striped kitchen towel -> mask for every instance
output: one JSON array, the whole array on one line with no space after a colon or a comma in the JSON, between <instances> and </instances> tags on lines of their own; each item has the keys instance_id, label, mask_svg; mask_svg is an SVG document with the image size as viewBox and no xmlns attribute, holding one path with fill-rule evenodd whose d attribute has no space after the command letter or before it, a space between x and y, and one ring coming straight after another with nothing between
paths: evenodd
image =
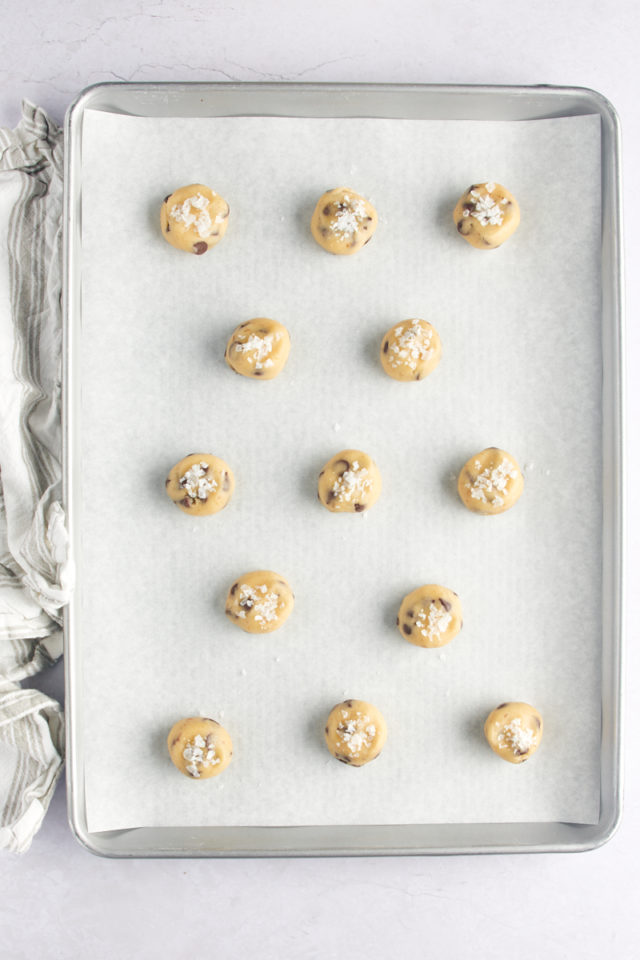
<instances>
[{"instance_id":1,"label":"striped kitchen towel","mask_svg":"<svg viewBox=\"0 0 640 960\"><path fill-rule=\"evenodd\" d=\"M63 180L62 161L62 131L38 108L25 101L20 122L15 130L0 129L0 236L6 239L0 250L0 847L21 851L27 849L44 816L61 770L64 745L61 707L36 690L20 688L19 681L51 664L62 654L61 611L69 596L71 575L61 497L61 434L60 411L61 365L61 252Z\"/></svg>"}]
</instances>

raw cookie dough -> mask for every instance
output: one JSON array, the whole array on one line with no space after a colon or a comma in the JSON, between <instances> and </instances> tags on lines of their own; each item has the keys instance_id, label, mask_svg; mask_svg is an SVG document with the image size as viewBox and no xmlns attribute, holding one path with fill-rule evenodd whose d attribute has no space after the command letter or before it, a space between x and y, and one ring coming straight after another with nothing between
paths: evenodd
<instances>
[{"instance_id":1,"label":"raw cookie dough","mask_svg":"<svg viewBox=\"0 0 640 960\"><path fill-rule=\"evenodd\" d=\"M462 611L458 595L446 587L432 584L428 584L415 589L404 598L400 607L396 622L401 635L410 642L418 646L431 648L445 646L458 634L462 626Z\"/></svg>"},{"instance_id":2,"label":"raw cookie dough","mask_svg":"<svg viewBox=\"0 0 640 960\"><path fill-rule=\"evenodd\" d=\"M318 499L330 512L362 512L370 508L377 500L381 491L381 478L376 464L366 453L356 450L343 450L326 463L319 476L318 485Z\"/></svg>"},{"instance_id":3,"label":"raw cookie dough","mask_svg":"<svg viewBox=\"0 0 640 960\"><path fill-rule=\"evenodd\" d=\"M167 741L170 758L179 771L192 779L205 779L217 776L224 771L231 761L232 753L232 743L228 731L213 719L198 717L191 717L180 720L171 728Z\"/></svg>"},{"instance_id":4,"label":"raw cookie dough","mask_svg":"<svg viewBox=\"0 0 640 960\"><path fill-rule=\"evenodd\" d=\"M430 323L421 319L408 319L393 326L385 335L381 343L380 358L384 371L391 377L400 381L411 381L422 380L434 370L441 358L441 343L438 333Z\"/></svg>"},{"instance_id":5,"label":"raw cookie dough","mask_svg":"<svg viewBox=\"0 0 640 960\"><path fill-rule=\"evenodd\" d=\"M311 231L314 238L321 247L332 254L349 255L356 253L371 239L376 229L378 220L376 210L364 197L345 187L340 187L326 192L319 199L311 219Z\"/></svg>"},{"instance_id":6,"label":"raw cookie dough","mask_svg":"<svg viewBox=\"0 0 640 960\"><path fill-rule=\"evenodd\" d=\"M371 704L364 701L350 699L336 705L330 712L325 728L325 741L330 752L337 760L355 767L360 767L374 759L380 754L387 737L387 729L385 721L379 710Z\"/></svg>"},{"instance_id":7,"label":"raw cookie dough","mask_svg":"<svg viewBox=\"0 0 640 960\"><path fill-rule=\"evenodd\" d=\"M470 458L460 472L458 479L458 491L463 504L471 511L486 514L499 514L511 508L519 498L523 490L524 482L520 469L514 458L503 450L491 447Z\"/></svg>"},{"instance_id":8,"label":"raw cookie dough","mask_svg":"<svg viewBox=\"0 0 640 960\"><path fill-rule=\"evenodd\" d=\"M484 729L485 736L492 750L509 763L521 763L527 760L537 749L541 742L543 731L542 715L532 706L523 702L509 702L502 704L490 713L485 722Z\"/></svg>"},{"instance_id":9,"label":"raw cookie dough","mask_svg":"<svg viewBox=\"0 0 640 960\"><path fill-rule=\"evenodd\" d=\"M160 217L162 234L166 241L178 249L198 255L202 255L222 240L227 228L229 213L229 206L225 200L216 194L207 186L200 184L192 184L180 188L165 198L162 204Z\"/></svg>"},{"instance_id":10,"label":"raw cookie dough","mask_svg":"<svg viewBox=\"0 0 640 960\"><path fill-rule=\"evenodd\" d=\"M246 377L268 380L274 379L282 370L288 358L290 349L290 339L287 329L279 322L266 318L255 318L241 324L235 329L228 342L225 353L225 361L235 372Z\"/></svg>"},{"instance_id":11,"label":"raw cookie dough","mask_svg":"<svg viewBox=\"0 0 640 960\"><path fill-rule=\"evenodd\" d=\"M294 595L287 581L276 572L265 570L248 572L235 581L231 587L227 596L225 612L229 619L243 630L250 633L264 633L271 632L281 627L291 614L294 604Z\"/></svg>"},{"instance_id":12,"label":"raw cookie dough","mask_svg":"<svg viewBox=\"0 0 640 960\"><path fill-rule=\"evenodd\" d=\"M518 204L513 195L505 188L499 184L489 182L472 185L459 200L453 212L453 218L459 233L475 248L485 250L497 248L514 233L520 223L520 212Z\"/></svg>"},{"instance_id":13,"label":"raw cookie dough","mask_svg":"<svg viewBox=\"0 0 640 960\"><path fill-rule=\"evenodd\" d=\"M185 512L193 516L201 516L216 513L226 506L234 490L234 477L230 467L221 459L212 455L195 453L184 458L171 469L165 483L168 496Z\"/></svg>"}]
</instances>

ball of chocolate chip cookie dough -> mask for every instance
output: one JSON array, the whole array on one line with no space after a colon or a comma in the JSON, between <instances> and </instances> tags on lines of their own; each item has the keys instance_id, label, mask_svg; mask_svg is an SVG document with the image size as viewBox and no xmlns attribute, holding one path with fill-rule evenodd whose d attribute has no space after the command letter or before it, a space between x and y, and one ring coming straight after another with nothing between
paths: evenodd
<instances>
[{"instance_id":1,"label":"ball of chocolate chip cookie dough","mask_svg":"<svg viewBox=\"0 0 640 960\"><path fill-rule=\"evenodd\" d=\"M259 570L247 573L237 579L230 588L226 600L225 613L230 620L246 632L255 634L272 632L280 628L291 614L294 604L294 595L290 586L284 578L275 572L266 570Z\"/></svg>"},{"instance_id":2,"label":"ball of chocolate chip cookie dough","mask_svg":"<svg viewBox=\"0 0 640 960\"><path fill-rule=\"evenodd\" d=\"M383 338L380 350L380 358L383 369L391 377L399 381L418 381L423 379L435 369L441 359L441 342L438 333L430 323L421 319L409 319L397 324L388 331Z\"/></svg>"},{"instance_id":3,"label":"ball of chocolate chip cookie dough","mask_svg":"<svg viewBox=\"0 0 640 960\"><path fill-rule=\"evenodd\" d=\"M201 516L213 514L223 509L227 504L234 490L234 477L231 469L225 461L210 454L197 454L188 455L172 467L165 482L166 491L171 500L185 512L193 516Z\"/></svg>"},{"instance_id":4,"label":"ball of chocolate chip cookie dough","mask_svg":"<svg viewBox=\"0 0 640 960\"><path fill-rule=\"evenodd\" d=\"M241 324L235 329L228 342L225 353L225 361L235 372L246 377L267 380L275 379L282 370L288 358L290 350L290 339L287 329L279 322L266 318L255 318Z\"/></svg>"},{"instance_id":5,"label":"ball of chocolate chip cookie dough","mask_svg":"<svg viewBox=\"0 0 640 960\"><path fill-rule=\"evenodd\" d=\"M206 779L217 776L224 771L231 761L232 753L232 744L230 736L226 729L213 719L200 717L191 717L180 720L171 728L167 741L170 758L180 772L193 779Z\"/></svg>"},{"instance_id":6,"label":"ball of chocolate chip cookie dough","mask_svg":"<svg viewBox=\"0 0 640 960\"><path fill-rule=\"evenodd\" d=\"M165 198L162 204L160 215L162 234L166 241L178 249L198 255L202 255L222 240L228 226L229 206L227 202L208 187L201 184L192 184L180 188Z\"/></svg>"},{"instance_id":7,"label":"ball of chocolate chip cookie dough","mask_svg":"<svg viewBox=\"0 0 640 960\"><path fill-rule=\"evenodd\" d=\"M458 477L458 493L464 505L471 511L484 514L499 514L511 508L523 492L524 480L516 459L502 449L491 447L471 457L464 465Z\"/></svg>"},{"instance_id":8,"label":"ball of chocolate chip cookie dough","mask_svg":"<svg viewBox=\"0 0 640 960\"><path fill-rule=\"evenodd\" d=\"M350 255L357 252L370 241L376 229L378 220L376 211L372 204L354 191L342 186L326 192L319 198L311 220L311 231L314 238L321 247L330 253L338 255Z\"/></svg>"},{"instance_id":9,"label":"ball of chocolate chip cookie dough","mask_svg":"<svg viewBox=\"0 0 640 960\"><path fill-rule=\"evenodd\" d=\"M520 223L520 211L515 197L504 187L491 181L471 186L458 202L452 215L458 231L474 248L488 250L497 248L514 233Z\"/></svg>"},{"instance_id":10,"label":"ball of chocolate chip cookie dough","mask_svg":"<svg viewBox=\"0 0 640 960\"><path fill-rule=\"evenodd\" d=\"M326 463L318 478L318 499L331 512L360 513L369 509L377 500L381 491L381 477L376 465L369 455L359 450L343 450Z\"/></svg>"},{"instance_id":11,"label":"ball of chocolate chip cookie dough","mask_svg":"<svg viewBox=\"0 0 640 960\"><path fill-rule=\"evenodd\" d=\"M532 706L523 702L508 702L500 705L490 713L485 722L484 729L485 736L492 750L503 759L511 763L521 763L527 760L537 749L541 742L543 731L542 715Z\"/></svg>"},{"instance_id":12,"label":"ball of chocolate chip cookie dough","mask_svg":"<svg viewBox=\"0 0 640 960\"><path fill-rule=\"evenodd\" d=\"M449 589L438 585L428 584L415 589L404 598L400 607L397 618L397 626L403 638L418 646L427 648L440 647L449 643L459 632L462 626L462 611L458 595Z\"/></svg>"},{"instance_id":13,"label":"ball of chocolate chip cookie dough","mask_svg":"<svg viewBox=\"0 0 640 960\"><path fill-rule=\"evenodd\" d=\"M336 705L330 712L325 728L325 739L328 750L337 760L355 767L360 767L374 759L379 755L386 741L387 735L386 723L380 711L374 705L360 700L350 699Z\"/></svg>"}]
</instances>

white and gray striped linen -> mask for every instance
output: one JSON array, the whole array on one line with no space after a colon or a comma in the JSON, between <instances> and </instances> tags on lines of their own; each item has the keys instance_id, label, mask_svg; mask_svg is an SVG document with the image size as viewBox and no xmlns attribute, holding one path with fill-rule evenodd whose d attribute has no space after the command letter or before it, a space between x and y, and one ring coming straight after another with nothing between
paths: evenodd
<instances>
[{"instance_id":1,"label":"white and gray striped linen","mask_svg":"<svg viewBox=\"0 0 640 960\"><path fill-rule=\"evenodd\" d=\"M62 132L41 110L26 101L16 130L0 129L0 237L6 240L0 247L0 848L21 852L28 848L43 819L62 767L65 741L60 705L36 690L20 688L19 681L51 665L62 654L61 609L68 600L71 576L63 511L60 504L61 458L60 389L61 385L61 252L63 179L62 168Z\"/></svg>"}]
</instances>

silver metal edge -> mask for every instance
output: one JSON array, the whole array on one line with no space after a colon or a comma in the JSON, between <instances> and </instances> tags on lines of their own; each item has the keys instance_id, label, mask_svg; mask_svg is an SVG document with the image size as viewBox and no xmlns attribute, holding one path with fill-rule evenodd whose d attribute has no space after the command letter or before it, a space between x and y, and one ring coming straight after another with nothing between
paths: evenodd
<instances>
[{"instance_id":1,"label":"silver metal edge","mask_svg":"<svg viewBox=\"0 0 640 960\"><path fill-rule=\"evenodd\" d=\"M156 849L151 851L105 849L99 839L108 840L109 834L93 834L88 831L84 814L80 814L75 778L74 697L72 691L73 647L69 637L72 619L70 611L65 611L65 687L67 700L66 721L68 752L67 778L69 822L74 835L89 851L101 856L117 858L142 856L147 857L293 857L424 855L493 854L523 852L579 852L594 849L609 841L618 829L622 813L622 730L621 726L623 647L622 605L624 598L623 578L626 541L623 521L625 496L623 437L625 432L623 400L625 392L622 269L622 227L621 223L620 130L619 118L612 104L599 92L583 87L445 84L389 84L189 83L101 83L85 88L70 106L65 119L65 143L71 144L72 124L81 122L83 111L91 107L92 100L105 88L165 89L242 90L333 91L348 92L405 91L414 90L419 92L500 94L566 96L584 100L607 126L612 148L613 174L612 204L614 244L619 271L613 282L613 309L618 321L613 363L617 386L612 423L615 432L616 476L615 521L618 549L614 556L616 592L616 621L612 631L618 641L614 648L615 709L612 713L615 749L613 760L614 797L608 816L601 820L590 839L582 842L558 842L531 846L521 843L479 844L466 847L433 847L408 849L402 847L348 849L343 846L320 849L268 850L259 847L242 850L199 850L181 851ZM70 231L71 152L65 148L64 263L63 299L65 318L68 310L71 269ZM65 505L71 502L70 439L64 430L65 479L62 486ZM63 367L65 384L69 375L68 351L70 334L65 323ZM63 404L66 425L70 426L69 390L65 388ZM132 830L117 833L137 833Z\"/></svg>"}]
</instances>

